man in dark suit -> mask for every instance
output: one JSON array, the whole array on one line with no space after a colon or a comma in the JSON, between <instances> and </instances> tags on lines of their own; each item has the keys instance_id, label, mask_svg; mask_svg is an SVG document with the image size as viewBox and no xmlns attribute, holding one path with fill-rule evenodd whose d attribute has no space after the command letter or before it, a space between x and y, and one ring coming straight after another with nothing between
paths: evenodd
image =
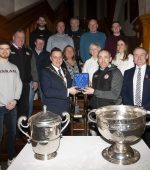
<instances>
[{"instance_id":1,"label":"man in dark suit","mask_svg":"<svg viewBox=\"0 0 150 170\"><path fill-rule=\"evenodd\" d=\"M122 90L122 94L123 104L128 105L133 105L137 106L142 107L147 110L150 111L150 66L147 66L146 63L147 58L148 60L148 55L145 49L140 47L138 47L133 51L135 67L132 68L126 71L125 70L123 85ZM149 147L150 147L150 128L146 127L146 129L143 138ZM147 115L147 119L149 122L150 118L149 114L147 114Z\"/></svg>"},{"instance_id":2,"label":"man in dark suit","mask_svg":"<svg viewBox=\"0 0 150 170\"><path fill-rule=\"evenodd\" d=\"M69 113L70 103L69 98L69 94L75 95L78 92L75 87L71 87L72 84L70 75L68 71L66 69L62 68L61 67L63 61L62 52L59 48L53 48L51 52L50 59L52 63L51 63L49 67L47 67L41 71L40 76L40 81L41 87L43 94L43 104L47 106L48 110L60 115L63 113L61 112L68 111Z\"/></svg>"}]
</instances>

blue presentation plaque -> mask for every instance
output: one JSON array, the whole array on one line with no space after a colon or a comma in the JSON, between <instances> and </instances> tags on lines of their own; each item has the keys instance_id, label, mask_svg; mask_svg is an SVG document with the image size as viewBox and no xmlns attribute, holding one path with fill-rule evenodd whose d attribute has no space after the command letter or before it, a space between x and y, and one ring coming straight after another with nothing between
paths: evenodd
<instances>
[{"instance_id":1,"label":"blue presentation plaque","mask_svg":"<svg viewBox=\"0 0 150 170\"><path fill-rule=\"evenodd\" d=\"M80 90L85 88L89 86L89 74L87 73L75 73L74 76L73 82L73 86L77 86L77 89Z\"/></svg>"}]
</instances>

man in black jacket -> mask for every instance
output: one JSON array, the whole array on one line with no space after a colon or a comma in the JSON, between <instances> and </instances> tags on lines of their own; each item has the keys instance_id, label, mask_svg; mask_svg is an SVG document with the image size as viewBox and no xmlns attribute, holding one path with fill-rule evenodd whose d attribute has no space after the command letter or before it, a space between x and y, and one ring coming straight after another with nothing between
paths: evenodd
<instances>
[{"instance_id":1,"label":"man in black jacket","mask_svg":"<svg viewBox=\"0 0 150 170\"><path fill-rule=\"evenodd\" d=\"M90 103L92 108L98 108L104 106L110 105L121 104L121 96L120 96L122 85L123 79L122 75L120 71L117 67L112 64L110 64L112 57L111 59L111 54L106 50L100 50L99 54L98 52L98 57L99 69L94 73L92 83L92 87L88 87L85 89L84 90L84 94L93 94L93 96Z\"/></svg>"},{"instance_id":2,"label":"man in black jacket","mask_svg":"<svg viewBox=\"0 0 150 170\"><path fill-rule=\"evenodd\" d=\"M112 64L110 64L111 60L112 60L110 52L108 50L102 49L98 54L98 59L99 69L94 73L92 83L92 87L88 87L83 90L83 93L86 94L91 94L93 95L90 102L90 105L92 109L96 109L100 107L110 105L114 105L121 104L121 91L123 79L122 75L120 71L117 67ZM90 131L92 135L96 135L95 130L96 129L94 129Z\"/></svg>"},{"instance_id":3,"label":"man in black jacket","mask_svg":"<svg viewBox=\"0 0 150 170\"><path fill-rule=\"evenodd\" d=\"M52 33L47 29L46 24L46 20L43 16L39 16L38 20L37 21L37 27L34 31L30 33L30 43L29 41L30 48L34 50L35 46L35 44L34 44L37 37L42 37L45 41L44 50L46 47L47 41L50 35L51 37Z\"/></svg>"},{"instance_id":4,"label":"man in black jacket","mask_svg":"<svg viewBox=\"0 0 150 170\"><path fill-rule=\"evenodd\" d=\"M33 54L35 58L36 64L38 75L39 78L40 74L41 70L50 65L50 53L45 50L44 51L45 40L41 37L37 37L35 43L35 49L33 50ZM29 117L32 113L33 109L33 102L35 94L35 92L31 85L33 84L31 82L30 84L31 88L30 86L29 104ZM42 92L40 86L40 85L39 83L38 89L40 96L42 102Z\"/></svg>"},{"instance_id":5,"label":"man in black jacket","mask_svg":"<svg viewBox=\"0 0 150 170\"><path fill-rule=\"evenodd\" d=\"M79 19L75 18L71 18L70 21L70 29L69 29L65 32L71 37L72 37L74 44L76 54L75 57L76 55L76 60L79 65L79 61L81 61L80 53L79 49L80 51L80 38L83 32L80 28L80 26L79 28L80 23Z\"/></svg>"},{"instance_id":6,"label":"man in black jacket","mask_svg":"<svg viewBox=\"0 0 150 170\"><path fill-rule=\"evenodd\" d=\"M18 67L20 74L21 79L23 84L23 87L21 96L20 100L17 103L17 117L24 115L28 117L29 111L29 91L30 87L29 86L31 81L33 81L32 87L36 90L38 86L38 79L35 61L35 58L31 55L33 55L31 50L25 46L25 35L24 31L20 29L21 30L17 30L13 35L13 40L10 47L11 51L10 58L9 56L9 61L16 65Z\"/></svg>"}]
</instances>

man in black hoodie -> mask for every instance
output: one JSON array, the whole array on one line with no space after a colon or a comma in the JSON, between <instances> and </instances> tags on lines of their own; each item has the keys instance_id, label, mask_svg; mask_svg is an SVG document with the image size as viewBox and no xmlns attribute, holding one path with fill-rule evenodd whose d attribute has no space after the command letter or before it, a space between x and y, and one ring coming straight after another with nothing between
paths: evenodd
<instances>
[{"instance_id":1,"label":"man in black hoodie","mask_svg":"<svg viewBox=\"0 0 150 170\"><path fill-rule=\"evenodd\" d=\"M37 37L41 37L45 40L45 44L44 49L46 48L47 41L50 35L51 37L52 33L47 29L46 24L46 20L43 16L39 16L39 18L37 20L37 27L34 31L30 33L30 43L29 41L30 48L34 50L35 46L35 41Z\"/></svg>"}]
</instances>

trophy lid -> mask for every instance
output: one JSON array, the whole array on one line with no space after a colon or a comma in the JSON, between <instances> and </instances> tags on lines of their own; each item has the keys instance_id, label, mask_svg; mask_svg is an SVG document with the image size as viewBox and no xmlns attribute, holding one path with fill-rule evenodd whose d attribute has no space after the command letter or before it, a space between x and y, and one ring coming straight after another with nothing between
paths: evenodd
<instances>
[{"instance_id":1,"label":"trophy lid","mask_svg":"<svg viewBox=\"0 0 150 170\"><path fill-rule=\"evenodd\" d=\"M29 123L31 123L31 122L35 124L41 124L45 123L48 124L46 123L50 124L54 124L59 122L60 123L62 119L60 118L62 117L52 112L47 110L47 106L45 104L43 107L43 111L39 112L38 113L34 115L29 118Z\"/></svg>"}]
</instances>

